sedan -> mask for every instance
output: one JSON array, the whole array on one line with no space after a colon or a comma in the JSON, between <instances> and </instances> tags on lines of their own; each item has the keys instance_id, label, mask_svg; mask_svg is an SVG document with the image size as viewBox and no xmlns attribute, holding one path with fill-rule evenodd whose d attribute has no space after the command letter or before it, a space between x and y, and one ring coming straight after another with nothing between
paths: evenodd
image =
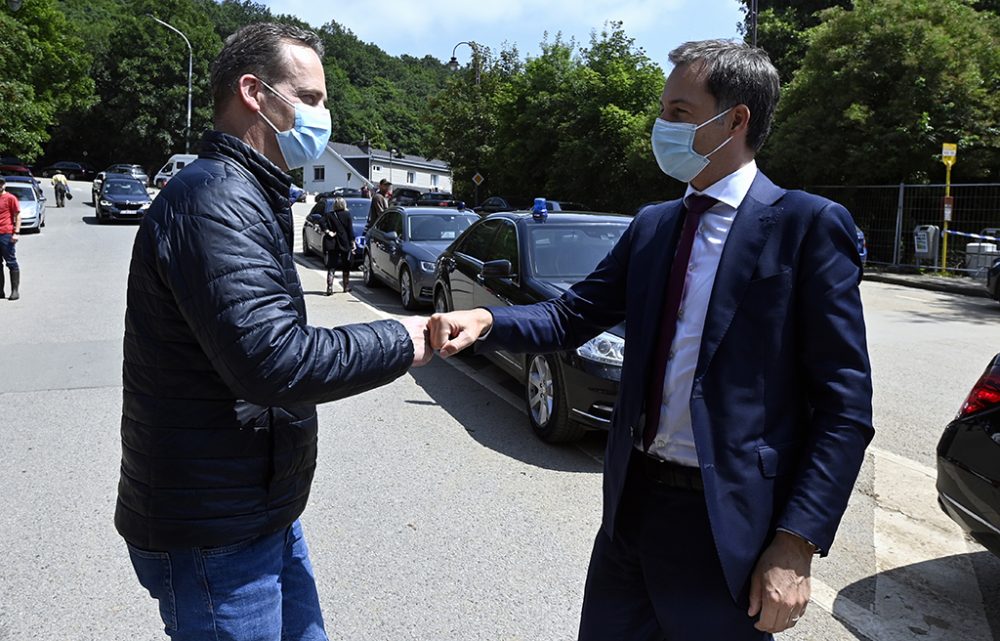
<instances>
[{"instance_id":1,"label":"sedan","mask_svg":"<svg viewBox=\"0 0 1000 641\"><path fill-rule=\"evenodd\" d=\"M90 167L77 162L65 161L60 161L41 170L40 175L47 178L53 176L58 173L64 174L68 180L93 180L96 172Z\"/></svg>"},{"instance_id":2,"label":"sedan","mask_svg":"<svg viewBox=\"0 0 1000 641\"><path fill-rule=\"evenodd\" d=\"M7 181L5 190L17 198L20 206L21 230L25 231L32 230L39 233L45 225L46 198L40 194L33 184L26 182L19 182Z\"/></svg>"},{"instance_id":3,"label":"sedan","mask_svg":"<svg viewBox=\"0 0 1000 641\"><path fill-rule=\"evenodd\" d=\"M367 287L376 287L383 282L399 292L404 309L411 310L431 303L437 257L479 217L470 211L444 208L401 207L395 206L386 210L366 232L367 240L362 263L363 281Z\"/></svg>"},{"instance_id":4,"label":"sedan","mask_svg":"<svg viewBox=\"0 0 1000 641\"><path fill-rule=\"evenodd\" d=\"M1000 257L994 261L987 274L987 289L993 299L1000 301Z\"/></svg>"},{"instance_id":5,"label":"sedan","mask_svg":"<svg viewBox=\"0 0 1000 641\"><path fill-rule=\"evenodd\" d=\"M947 515L981 544L1000 557L1000 353L993 359L971 391L956 418L948 425L937 447L937 480L938 502Z\"/></svg>"},{"instance_id":6,"label":"sedan","mask_svg":"<svg viewBox=\"0 0 1000 641\"><path fill-rule=\"evenodd\" d=\"M98 222L102 223L114 220L141 220L151 204L151 199L144 184L129 176L121 174L110 174L103 182L101 189L95 204L95 209Z\"/></svg>"},{"instance_id":7,"label":"sedan","mask_svg":"<svg viewBox=\"0 0 1000 641\"><path fill-rule=\"evenodd\" d=\"M516 212L500 212L481 219L443 253L438 262L434 292L435 311L442 312L488 306L504 306L530 304L555 298L564 293L570 286L588 276L624 233L631 219L624 216L605 214L559 214L547 216ZM487 357L522 383L532 432L547 443L567 442L579 439L588 428L608 429L617 395L624 352L625 325L621 324L598 335L576 349L553 354L518 354L501 351L487 353Z\"/></svg>"},{"instance_id":8,"label":"sedan","mask_svg":"<svg viewBox=\"0 0 1000 641\"><path fill-rule=\"evenodd\" d=\"M351 257L351 269L358 269L361 265L365 241L364 230L370 205L370 199L359 197L345 198L352 221L357 250ZM307 256L316 254L322 257L323 251L322 243L323 233L320 224L328 200L318 199L316 205L307 217L302 230L302 253Z\"/></svg>"}]
</instances>

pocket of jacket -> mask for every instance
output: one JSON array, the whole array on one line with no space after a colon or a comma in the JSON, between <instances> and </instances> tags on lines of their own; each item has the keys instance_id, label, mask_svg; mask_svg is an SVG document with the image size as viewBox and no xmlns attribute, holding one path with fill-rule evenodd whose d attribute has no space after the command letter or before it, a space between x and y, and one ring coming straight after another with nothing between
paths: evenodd
<instances>
[{"instance_id":1,"label":"pocket of jacket","mask_svg":"<svg viewBox=\"0 0 1000 641\"><path fill-rule=\"evenodd\" d=\"M790 473L794 469L796 462L796 443L788 443L774 446L759 446L757 450L759 465L762 475L766 478L772 478Z\"/></svg>"}]
</instances>

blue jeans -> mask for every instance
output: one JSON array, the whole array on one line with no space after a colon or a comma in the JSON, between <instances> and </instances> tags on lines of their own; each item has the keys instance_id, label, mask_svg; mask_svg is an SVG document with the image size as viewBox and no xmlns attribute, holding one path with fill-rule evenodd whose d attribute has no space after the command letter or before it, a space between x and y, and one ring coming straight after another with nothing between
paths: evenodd
<instances>
[{"instance_id":1,"label":"blue jeans","mask_svg":"<svg viewBox=\"0 0 1000 641\"><path fill-rule=\"evenodd\" d=\"M19 271L19 267L16 258L16 245L12 239L12 234L0 234L0 257L11 271Z\"/></svg>"},{"instance_id":2,"label":"blue jeans","mask_svg":"<svg viewBox=\"0 0 1000 641\"><path fill-rule=\"evenodd\" d=\"M217 548L186 548L163 551L146 551L128 545L130 557L140 583L158 603L166 634L174 641L327 641L311 564L300 524L297 520L290 526L276 533Z\"/></svg>"}]
</instances>

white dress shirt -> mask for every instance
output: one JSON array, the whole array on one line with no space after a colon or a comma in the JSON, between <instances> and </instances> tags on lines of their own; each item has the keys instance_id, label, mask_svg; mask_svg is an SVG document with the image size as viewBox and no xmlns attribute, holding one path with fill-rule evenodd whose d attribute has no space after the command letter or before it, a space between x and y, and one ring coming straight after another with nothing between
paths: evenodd
<instances>
[{"instance_id":1,"label":"white dress shirt","mask_svg":"<svg viewBox=\"0 0 1000 641\"><path fill-rule=\"evenodd\" d=\"M678 314L677 325L665 371L663 396L657 433L648 452L658 458L698 468L698 458L692 430L690 404L694 374L697 366L706 316L716 276L725 244L739 206L745 198L758 171L755 162L751 162L713 184L703 192L697 192L689 184L684 198L699 193L718 199L718 203L702 214L699 228L694 238ZM641 433L637 443L642 448Z\"/></svg>"}]
</instances>

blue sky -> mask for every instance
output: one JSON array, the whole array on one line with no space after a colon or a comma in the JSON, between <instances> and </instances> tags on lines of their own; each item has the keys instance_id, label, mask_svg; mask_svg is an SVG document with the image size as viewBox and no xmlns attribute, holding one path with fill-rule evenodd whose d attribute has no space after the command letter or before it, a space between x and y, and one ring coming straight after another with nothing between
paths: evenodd
<instances>
[{"instance_id":1,"label":"blue sky","mask_svg":"<svg viewBox=\"0 0 1000 641\"><path fill-rule=\"evenodd\" d=\"M341 0L332 3L319 0L259 0L277 14L292 14L316 27L333 20L347 27L361 39L375 44L392 55L409 54L419 57L428 54L447 62L456 42L472 40L497 50L505 43L516 44L522 55L537 55L544 34L562 32L565 41L574 36L579 44L587 44L591 30L598 29L608 20L622 20L627 34L661 67L668 70L667 53L683 41L720 37L738 37L737 24L742 17L737 0L538 0ZM455 53L461 63L467 63L470 55L468 47L462 47Z\"/></svg>"}]
</instances>

